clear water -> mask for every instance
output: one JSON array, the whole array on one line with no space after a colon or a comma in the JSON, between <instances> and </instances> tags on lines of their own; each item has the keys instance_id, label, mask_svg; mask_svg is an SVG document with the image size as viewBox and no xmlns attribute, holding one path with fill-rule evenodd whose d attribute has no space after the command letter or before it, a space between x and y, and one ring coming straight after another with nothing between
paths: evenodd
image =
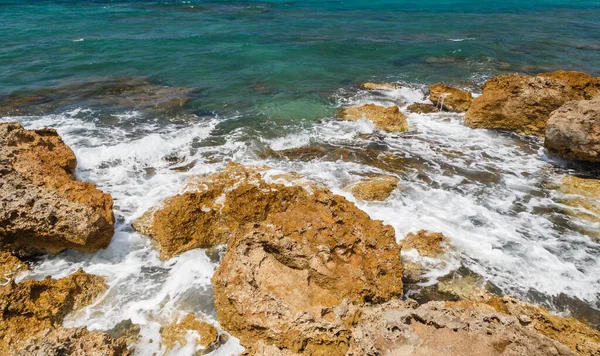
<instances>
[{"instance_id":1,"label":"clear water","mask_svg":"<svg viewBox=\"0 0 600 356\"><path fill-rule=\"evenodd\" d=\"M118 222L113 242L107 250L89 255L70 252L40 260L25 278L62 277L79 268L108 277L110 290L98 303L72 316L67 323L106 331L127 318L142 326L139 355L159 351L159 323L183 312L194 312L216 323L209 280L217 265L203 250L190 251L168 261L160 261L149 240L132 231L129 223L159 201L178 192L188 176L216 172L230 160L248 164L269 164L273 172L294 171L326 184L335 192L352 199L342 188L368 173L396 174L402 186L384 203L356 203L361 209L395 227L399 241L409 232L424 229L443 232L455 248L449 269L463 266L482 276L502 292L545 305L560 313L574 313L600 326L600 244L585 233L600 226L565 215L559 193L550 187L568 173L600 177L596 168L571 166L547 157L539 139L464 127L461 114L409 115L410 131L397 136L377 132L369 122L337 122L331 118L337 106L362 102L404 106L423 99L423 86L441 80L474 90L492 75L514 72L535 73L559 69L574 69L600 75L600 1L481 1L476 4L465 1L191 1L179 2L119 1L0 1L0 95L56 85L127 76L144 76L153 82L174 87L196 87L192 101L179 114L161 115L130 109L115 113L110 107L68 104L39 116L3 117L2 121L17 120L29 128L55 127L78 156L78 176L113 195ZM315 159L303 162L263 157L266 149L299 148L310 144L355 152L355 159ZM401 81L406 87L383 94L361 91L355 85L367 81ZM360 157L368 149L398 159L399 165L377 165ZM233 337L213 355L228 355L242 350ZM188 172L170 169L195 162ZM188 348L173 353L191 355ZM439 273L431 272L432 284Z\"/></svg>"}]
</instances>

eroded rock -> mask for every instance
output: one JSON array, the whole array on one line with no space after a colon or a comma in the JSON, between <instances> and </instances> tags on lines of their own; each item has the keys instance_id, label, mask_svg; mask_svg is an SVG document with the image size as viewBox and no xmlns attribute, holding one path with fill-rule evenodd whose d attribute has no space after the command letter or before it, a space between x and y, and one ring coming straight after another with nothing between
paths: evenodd
<instances>
[{"instance_id":1,"label":"eroded rock","mask_svg":"<svg viewBox=\"0 0 600 356\"><path fill-rule=\"evenodd\" d=\"M394 90L400 87L399 84L395 83L378 83L366 82L361 85L361 88L367 90Z\"/></svg>"},{"instance_id":2,"label":"eroded rock","mask_svg":"<svg viewBox=\"0 0 600 356\"><path fill-rule=\"evenodd\" d=\"M86 274L81 270L69 276L59 279L53 279L47 278L41 281L30 280L17 284L12 282L0 288L0 350L4 350L11 355L61 355L65 354L82 355L127 355L127 348L124 342L112 338L105 334L88 332L85 328L73 329L66 329L61 326L66 315L93 302L107 287L103 277Z\"/></svg>"},{"instance_id":3,"label":"eroded rock","mask_svg":"<svg viewBox=\"0 0 600 356\"><path fill-rule=\"evenodd\" d=\"M395 188L398 186L399 180L397 177L386 175L376 177L360 181L349 186L347 189L351 191L353 195L356 199L367 201L382 201L387 199Z\"/></svg>"},{"instance_id":4,"label":"eroded rock","mask_svg":"<svg viewBox=\"0 0 600 356\"><path fill-rule=\"evenodd\" d=\"M559 189L564 195L560 198L560 202L572 208L568 213L578 218L594 223L600 223L600 180L596 179L581 178L572 176L567 176L560 181ZM589 234L597 238L599 237L596 231L590 231Z\"/></svg>"},{"instance_id":5,"label":"eroded rock","mask_svg":"<svg viewBox=\"0 0 600 356\"><path fill-rule=\"evenodd\" d=\"M554 155L562 158L593 162L600 162L600 96L591 100L584 100L568 102L556 110L551 114L546 126L544 146Z\"/></svg>"},{"instance_id":6,"label":"eroded rock","mask_svg":"<svg viewBox=\"0 0 600 356\"><path fill-rule=\"evenodd\" d=\"M373 122L380 129L390 132L402 132L408 130L408 123L405 115L401 112L397 106L388 107L388 108L374 104L366 104L361 106L350 106L340 108L337 113L338 118L342 120L353 121L359 120L365 118Z\"/></svg>"},{"instance_id":7,"label":"eroded rock","mask_svg":"<svg viewBox=\"0 0 600 356\"><path fill-rule=\"evenodd\" d=\"M573 100L588 100L600 95L600 77L596 77L586 73L574 71L569 71L559 70L554 72L537 74L538 76L547 77L564 82L571 87L574 93Z\"/></svg>"},{"instance_id":8,"label":"eroded rock","mask_svg":"<svg viewBox=\"0 0 600 356\"><path fill-rule=\"evenodd\" d=\"M413 112L413 113L426 114L431 113L438 112L441 110L433 104L421 103L415 102L407 107L407 110Z\"/></svg>"},{"instance_id":9,"label":"eroded rock","mask_svg":"<svg viewBox=\"0 0 600 356\"><path fill-rule=\"evenodd\" d=\"M429 257L439 257L446 252L448 247L447 238L441 233L430 232L426 230L421 230L415 233L408 233L405 238L400 243L404 251L414 249L416 249L419 255Z\"/></svg>"},{"instance_id":10,"label":"eroded rock","mask_svg":"<svg viewBox=\"0 0 600 356\"><path fill-rule=\"evenodd\" d=\"M446 111L455 112L466 112L469 108L473 100L473 97L471 93L449 86L443 83L438 83L429 87L430 93L430 100L438 107Z\"/></svg>"},{"instance_id":11,"label":"eroded rock","mask_svg":"<svg viewBox=\"0 0 600 356\"><path fill-rule=\"evenodd\" d=\"M212 325L198 319L192 314L187 314L179 320L176 320L169 324L161 328L160 332L162 339L162 343L165 348L165 353L166 353L175 348L179 348L185 346L188 342L190 338L194 340L196 344L201 346L204 350L208 352L208 348L218 340L218 334L216 328Z\"/></svg>"},{"instance_id":12,"label":"eroded rock","mask_svg":"<svg viewBox=\"0 0 600 356\"><path fill-rule=\"evenodd\" d=\"M65 145L54 129L26 130L19 123L0 123L0 248L21 256L38 253L57 253L66 249L75 249L85 252L93 252L107 247L112 239L114 219L112 208L112 198L96 188L93 184L74 180L74 173L76 166L76 158L70 148Z\"/></svg>"},{"instance_id":13,"label":"eroded rock","mask_svg":"<svg viewBox=\"0 0 600 356\"><path fill-rule=\"evenodd\" d=\"M4 285L8 283L14 279L18 273L28 270L28 266L16 257L9 253L4 251L0 251L0 285Z\"/></svg>"}]
</instances>

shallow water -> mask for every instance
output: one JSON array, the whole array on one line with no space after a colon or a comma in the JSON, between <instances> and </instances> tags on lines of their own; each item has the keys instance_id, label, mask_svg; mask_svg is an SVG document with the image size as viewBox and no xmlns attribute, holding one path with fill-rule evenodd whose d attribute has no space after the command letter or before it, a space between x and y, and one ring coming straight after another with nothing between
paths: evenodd
<instances>
[{"instance_id":1,"label":"shallow water","mask_svg":"<svg viewBox=\"0 0 600 356\"><path fill-rule=\"evenodd\" d=\"M258 2L221 1L187 2L37 2L33 5L0 0L0 39L0 93L122 76L143 76L158 84L196 88L191 101L177 113L159 114L135 109L84 105L89 101L70 102L40 116L3 117L3 121L18 120L28 128L55 127L78 156L78 178L93 182L115 198L116 234L108 250L89 255L69 252L35 261L33 271L20 278L62 277L80 268L107 277L111 289L100 301L70 317L66 326L83 325L105 331L128 319L141 326L140 356L158 351L160 322L183 312L199 313L216 324L210 279L219 261L199 248L162 262L148 239L134 232L129 223L161 200L179 192L188 176L216 172L232 160L246 164L267 164L275 172L298 172L353 200L343 188L370 173L397 174L401 185L385 203L356 203L372 217L394 226L399 241L409 232L424 229L445 233L455 249L444 269L433 267L425 284L432 284L443 274L461 268L481 276L497 291L547 306L557 313L573 314L600 326L600 244L586 233L600 226L570 216L553 186L569 173L600 178L597 168L576 166L547 157L539 138L464 127L462 114L409 114L410 131L402 134L379 133L369 121L337 122L331 116L340 105L372 103L401 106L423 100L425 85L442 80L473 90L491 75L517 71L532 73L556 69L578 69L600 75L600 1L544 1L491 3L434 1ZM293 160L271 157L264 152L310 146L326 147L327 156ZM364 80L402 81L404 88L388 92L366 92L354 86ZM242 350L234 337L211 355L228 355ZM189 355L191 350L179 350L176 354Z\"/></svg>"}]
</instances>

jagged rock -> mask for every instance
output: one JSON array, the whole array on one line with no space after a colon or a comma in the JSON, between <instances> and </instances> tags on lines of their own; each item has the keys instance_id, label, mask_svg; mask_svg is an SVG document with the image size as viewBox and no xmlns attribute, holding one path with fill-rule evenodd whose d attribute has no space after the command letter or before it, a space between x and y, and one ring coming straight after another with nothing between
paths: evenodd
<instances>
[{"instance_id":1,"label":"jagged rock","mask_svg":"<svg viewBox=\"0 0 600 356\"><path fill-rule=\"evenodd\" d=\"M446 111L455 112L466 112L469 108L473 100L472 94L447 85L443 83L438 83L429 87L430 93L430 100L438 107Z\"/></svg>"},{"instance_id":2,"label":"jagged rock","mask_svg":"<svg viewBox=\"0 0 600 356\"><path fill-rule=\"evenodd\" d=\"M76 166L76 159L69 147L65 145L54 129L26 130L18 123L0 123L0 248L21 256L36 253L56 253L69 248L87 252L93 252L107 247L112 239L114 219L112 208L112 198L98 189L92 184L74 180L74 173Z\"/></svg>"},{"instance_id":3,"label":"jagged rock","mask_svg":"<svg viewBox=\"0 0 600 356\"><path fill-rule=\"evenodd\" d=\"M552 113L547 123L544 146L553 154L562 158L593 162L600 162L600 96L591 100L584 100L568 102Z\"/></svg>"},{"instance_id":4,"label":"jagged rock","mask_svg":"<svg viewBox=\"0 0 600 356\"><path fill-rule=\"evenodd\" d=\"M483 85L483 94L474 100L466 115L465 124L473 128L489 128L514 130L522 134L544 135L546 124L552 112L571 100L587 99L597 95L600 84L600 78L579 72L556 71L558 72L541 74L535 77L530 76L510 75L494 77Z\"/></svg>"},{"instance_id":5,"label":"jagged rock","mask_svg":"<svg viewBox=\"0 0 600 356\"><path fill-rule=\"evenodd\" d=\"M408 130L408 124L406 116L401 112L397 106L388 107L388 108L374 104L366 104L361 106L353 106L343 107L338 110L337 115L339 119L349 121L356 121L365 118L373 122L380 129L390 132L402 132Z\"/></svg>"},{"instance_id":6,"label":"jagged rock","mask_svg":"<svg viewBox=\"0 0 600 356\"><path fill-rule=\"evenodd\" d=\"M105 350L107 355L126 355L126 347L124 342L113 339L101 333L91 333L84 329L66 329L61 326L66 315L93 302L107 287L103 277L86 274L81 270L65 278L57 279L47 278L41 281L30 280L17 284L12 282L0 288L0 350L4 350L10 355L20 354L47 355L55 355L72 354L76 355L101 354L100 350Z\"/></svg>"},{"instance_id":7,"label":"jagged rock","mask_svg":"<svg viewBox=\"0 0 600 356\"><path fill-rule=\"evenodd\" d=\"M441 111L433 104L421 103L417 103L417 102L412 104L407 107L407 110L415 113L424 114L432 113Z\"/></svg>"},{"instance_id":8,"label":"jagged rock","mask_svg":"<svg viewBox=\"0 0 600 356\"><path fill-rule=\"evenodd\" d=\"M4 285L13 280L15 276L19 273L28 269L28 266L10 253L4 251L0 251L0 285Z\"/></svg>"},{"instance_id":9,"label":"jagged rock","mask_svg":"<svg viewBox=\"0 0 600 356\"><path fill-rule=\"evenodd\" d=\"M162 339L162 344L166 348L165 353L167 353L173 349L182 347L186 345L188 341L188 333L190 332L195 333L193 337L198 345L202 347L204 351L209 352L208 348L217 341L218 337L217 331L215 327L203 321L199 320L192 314L186 314L182 319L176 320L169 324L161 328L160 332Z\"/></svg>"},{"instance_id":10,"label":"jagged rock","mask_svg":"<svg viewBox=\"0 0 600 356\"><path fill-rule=\"evenodd\" d=\"M285 209L270 213L263 222L246 225L243 232L233 237L228 244L228 249L212 279L218 319L223 328L239 338L243 345L252 349L254 344L260 341L286 351L317 355L343 355L349 347L351 328L359 318L359 306L367 302L381 302L402 294L402 269L399 246L395 242L393 228L373 220L345 199L326 190L317 190L311 194L304 190L293 190L294 197ZM270 190L286 190L290 187L271 185Z\"/></svg>"},{"instance_id":11,"label":"jagged rock","mask_svg":"<svg viewBox=\"0 0 600 356\"><path fill-rule=\"evenodd\" d=\"M416 249L419 255L429 257L438 257L446 252L447 240L445 236L441 233L437 233L421 230L416 233L408 233L405 238L401 242L402 249L406 251L407 250Z\"/></svg>"},{"instance_id":12,"label":"jagged rock","mask_svg":"<svg viewBox=\"0 0 600 356\"><path fill-rule=\"evenodd\" d=\"M568 176L562 179L558 188L564 194L560 198L560 202L565 205L572 208L567 213L580 219L594 223L600 223L600 179L590 179ZM600 238L596 228L591 231L585 231L590 236L596 238Z\"/></svg>"},{"instance_id":13,"label":"jagged rock","mask_svg":"<svg viewBox=\"0 0 600 356\"><path fill-rule=\"evenodd\" d=\"M392 90L396 89L400 87L397 83L378 83L366 82L361 85L361 88L367 90Z\"/></svg>"},{"instance_id":14,"label":"jagged rock","mask_svg":"<svg viewBox=\"0 0 600 356\"><path fill-rule=\"evenodd\" d=\"M358 182L351 185L347 188L351 191L354 197L360 200L369 201L382 201L388 198L394 189L398 186L399 180L398 178L393 176L384 175L381 176Z\"/></svg>"}]
</instances>

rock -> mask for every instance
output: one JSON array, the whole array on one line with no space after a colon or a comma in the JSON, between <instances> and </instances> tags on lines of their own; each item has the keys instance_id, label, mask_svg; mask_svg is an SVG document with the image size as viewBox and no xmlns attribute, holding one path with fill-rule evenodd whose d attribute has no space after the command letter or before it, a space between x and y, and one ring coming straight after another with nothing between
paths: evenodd
<instances>
[{"instance_id":1,"label":"rock","mask_svg":"<svg viewBox=\"0 0 600 356\"><path fill-rule=\"evenodd\" d=\"M217 341L218 337L217 331L215 327L203 321L198 320L193 314L186 314L183 318L161 328L160 332L162 339L162 343L166 348L165 353L169 353L170 350L182 347L186 345L188 341L190 332L192 333L197 345L200 345L207 352L211 350L206 350Z\"/></svg>"},{"instance_id":2,"label":"rock","mask_svg":"<svg viewBox=\"0 0 600 356\"><path fill-rule=\"evenodd\" d=\"M555 155L562 158L593 162L600 162L600 96L591 100L570 101L565 104L552 113L547 123L544 144L551 154Z\"/></svg>"},{"instance_id":3,"label":"rock","mask_svg":"<svg viewBox=\"0 0 600 356\"><path fill-rule=\"evenodd\" d=\"M131 224L136 230L150 236L157 242L162 258L167 259L185 251L196 248L206 248L227 243L231 236L245 225L264 221L269 214L284 211L304 190L300 187L289 187L279 184L268 185L261 177L260 170L256 167L244 167L231 162L223 171L204 177L196 177L189 182L184 192L166 200L160 208L150 209Z\"/></svg>"},{"instance_id":4,"label":"rock","mask_svg":"<svg viewBox=\"0 0 600 356\"><path fill-rule=\"evenodd\" d=\"M270 213L264 221L246 225L243 233L237 234L229 242L228 249L212 279L218 319L223 328L239 338L242 344L252 350L260 340L286 352L320 355L344 355L349 347L351 328L359 318L359 306L368 303L379 303L402 294L402 269L399 246L395 242L393 228L373 220L347 200L326 190L318 190L311 194L304 190L294 190L294 198L284 210ZM291 187L270 186L270 190L284 190Z\"/></svg>"},{"instance_id":5,"label":"rock","mask_svg":"<svg viewBox=\"0 0 600 356\"><path fill-rule=\"evenodd\" d=\"M360 321L352 334L352 345L347 355L404 355L427 356L496 355L530 355L534 356L559 355L575 355L569 348L529 327L522 326L516 317L503 314L484 304L472 303L468 306L442 302L431 302L418 306L414 303L394 300L385 304L364 309Z\"/></svg>"},{"instance_id":6,"label":"rock","mask_svg":"<svg viewBox=\"0 0 600 356\"><path fill-rule=\"evenodd\" d=\"M367 90L393 90L397 89L401 86L400 85L396 83L376 83L366 82L361 85L361 88Z\"/></svg>"},{"instance_id":7,"label":"rock","mask_svg":"<svg viewBox=\"0 0 600 356\"><path fill-rule=\"evenodd\" d=\"M355 183L346 188L351 191L355 198L366 201L382 201L387 199L395 188L398 186L399 180L397 177L387 175L384 175Z\"/></svg>"},{"instance_id":8,"label":"rock","mask_svg":"<svg viewBox=\"0 0 600 356\"><path fill-rule=\"evenodd\" d=\"M578 218L589 221L593 223L600 223L600 180L596 179L590 179L568 176L561 180L559 190L565 195L560 198L560 202L566 205L575 208L568 213ZM596 237L598 236L596 231L590 231L589 235Z\"/></svg>"},{"instance_id":9,"label":"rock","mask_svg":"<svg viewBox=\"0 0 600 356\"><path fill-rule=\"evenodd\" d=\"M99 355L127 355L125 342L119 341L101 333L91 333L83 328L77 329L66 329L61 326L66 315L93 302L107 287L103 277L86 274L81 270L65 278L53 279L47 278L41 281L30 280L17 284L12 282L0 288L0 350L4 350L11 355L19 354L36 355L86 355L90 354Z\"/></svg>"},{"instance_id":10,"label":"rock","mask_svg":"<svg viewBox=\"0 0 600 356\"><path fill-rule=\"evenodd\" d=\"M114 219L112 208L112 198L98 189L92 184L74 180L74 173L76 166L76 159L69 147L65 145L54 129L26 130L19 123L0 123L0 248L20 256L38 253L57 253L66 249L74 249L85 252L94 252L107 247L112 239Z\"/></svg>"},{"instance_id":11,"label":"rock","mask_svg":"<svg viewBox=\"0 0 600 356\"><path fill-rule=\"evenodd\" d=\"M402 132L408 130L408 124L406 116L401 112L397 106L387 107L389 108L373 104L368 104L360 106L353 106L343 107L338 110L337 115L339 119L349 121L356 121L365 118L371 121L379 128L385 131L392 132Z\"/></svg>"},{"instance_id":12,"label":"rock","mask_svg":"<svg viewBox=\"0 0 600 356\"><path fill-rule=\"evenodd\" d=\"M28 266L10 253L4 251L0 251L0 285L4 285L12 281L17 274L28 269Z\"/></svg>"},{"instance_id":13,"label":"rock","mask_svg":"<svg viewBox=\"0 0 600 356\"><path fill-rule=\"evenodd\" d=\"M463 91L459 89L451 87L443 83L438 83L429 87L430 93L430 100L438 107L446 111L455 112L466 112L469 108L473 99L473 97L471 93Z\"/></svg>"},{"instance_id":14,"label":"rock","mask_svg":"<svg viewBox=\"0 0 600 356\"><path fill-rule=\"evenodd\" d=\"M524 134L543 135L551 113L570 100L589 98L596 95L599 78L584 73L559 71L551 73L541 74L535 77L530 76L510 75L494 77L483 85L483 94L474 100L466 114L465 123L468 127L477 128L508 129Z\"/></svg>"},{"instance_id":15,"label":"rock","mask_svg":"<svg viewBox=\"0 0 600 356\"><path fill-rule=\"evenodd\" d=\"M407 110L415 113L424 114L432 113L441 111L434 105L425 103L421 103L415 102L407 107Z\"/></svg>"},{"instance_id":16,"label":"rock","mask_svg":"<svg viewBox=\"0 0 600 356\"><path fill-rule=\"evenodd\" d=\"M416 249L419 255L429 257L439 257L448 250L445 248L447 245L447 238L441 233L435 233L424 230L421 230L416 233L408 233L403 241L401 241L402 250L407 251L407 250Z\"/></svg>"},{"instance_id":17,"label":"rock","mask_svg":"<svg viewBox=\"0 0 600 356\"><path fill-rule=\"evenodd\" d=\"M554 72L538 74L538 76L550 78L561 81L570 86L574 93L573 99L578 100L588 100L600 95L600 77L595 77L589 74L581 72L559 70Z\"/></svg>"}]
</instances>

